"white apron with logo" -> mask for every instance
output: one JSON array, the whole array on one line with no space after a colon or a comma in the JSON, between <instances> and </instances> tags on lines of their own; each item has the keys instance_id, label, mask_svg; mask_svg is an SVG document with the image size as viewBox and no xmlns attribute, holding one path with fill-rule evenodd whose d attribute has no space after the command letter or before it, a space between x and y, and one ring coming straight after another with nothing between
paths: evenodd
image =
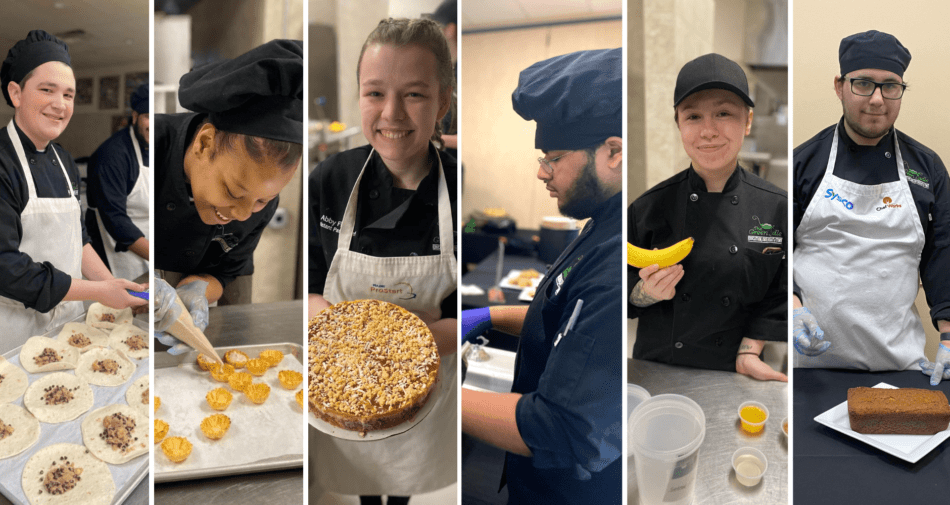
<instances>
[{"instance_id":1,"label":"white apron with logo","mask_svg":"<svg viewBox=\"0 0 950 505\"><path fill-rule=\"evenodd\" d=\"M20 252L29 255L34 262L48 261L58 269L76 279L81 279L82 249L81 206L75 196L65 167L51 143L47 147L53 150L63 174L63 180L69 191L69 197L55 198L38 198L32 172L12 119L5 129L11 140L28 186L29 199L20 216L23 232L19 247ZM3 323L3 332L15 341L21 343L32 336L40 335L79 316L84 310L82 301L62 302L47 313L41 313L17 301L0 296L0 319Z\"/></svg>"},{"instance_id":2,"label":"white apron with logo","mask_svg":"<svg viewBox=\"0 0 950 505\"><path fill-rule=\"evenodd\" d=\"M406 432L382 440L369 442L340 440L321 433L311 437L316 473L322 487L335 493L355 495L410 495L439 489L456 481L457 413L456 354L441 357L441 379L454 386L436 398L432 410L420 423ZM372 150L349 197L341 223L337 250L329 267L324 296L330 303L363 299L375 299L393 303L411 311L422 311L440 319L442 300L457 288L457 263L455 258L451 206L442 166L439 159L438 203L440 255L378 258L350 251L350 245L354 232L360 181L372 156Z\"/></svg>"},{"instance_id":3,"label":"white apron with logo","mask_svg":"<svg viewBox=\"0 0 950 505\"><path fill-rule=\"evenodd\" d=\"M925 334L915 304L918 289L919 265L925 237L907 180L895 129L894 151L899 180L879 185L862 185L847 181L833 175L838 143L838 132L836 127L825 174L804 214L796 233L796 247L794 251L794 279L802 291L802 302L815 316L831 346L825 353L811 358L795 353L795 366L811 368L854 368L874 371L919 369L915 362L924 355Z\"/></svg>"},{"instance_id":4,"label":"white apron with logo","mask_svg":"<svg viewBox=\"0 0 950 505\"><path fill-rule=\"evenodd\" d=\"M135 226L149 239L149 167L145 166L139 144L131 125L129 130L139 169L139 175L133 188L127 197L126 206L127 215ZM97 209L91 208L89 210L95 212L96 220L100 233L110 269L114 277L133 280L144 274L148 271L148 264L147 260L130 251L116 252L116 241L106 230L100 214Z\"/></svg>"}]
</instances>

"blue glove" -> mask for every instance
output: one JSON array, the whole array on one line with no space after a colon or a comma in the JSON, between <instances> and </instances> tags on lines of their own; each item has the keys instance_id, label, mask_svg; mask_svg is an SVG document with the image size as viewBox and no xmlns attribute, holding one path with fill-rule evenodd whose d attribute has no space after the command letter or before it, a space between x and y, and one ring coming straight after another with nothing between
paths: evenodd
<instances>
[{"instance_id":1,"label":"blue glove","mask_svg":"<svg viewBox=\"0 0 950 505\"><path fill-rule=\"evenodd\" d=\"M490 310L487 306L483 308L465 310L461 312L462 326L462 341L469 341L474 342L476 338L492 327Z\"/></svg>"},{"instance_id":2,"label":"blue glove","mask_svg":"<svg viewBox=\"0 0 950 505\"><path fill-rule=\"evenodd\" d=\"M816 356L822 354L830 347L831 343L824 341L824 332L818 325L817 320L807 307L798 308L793 310L793 331L794 347L798 353L808 356Z\"/></svg>"},{"instance_id":3,"label":"blue glove","mask_svg":"<svg viewBox=\"0 0 950 505\"><path fill-rule=\"evenodd\" d=\"M191 347L165 332L181 316L181 309L175 302L176 296L180 297L194 320L196 327L203 331L208 326L208 302L204 295L205 290L208 284L206 281L197 281L175 290L164 280L156 278L150 290L154 299L154 316L155 337L163 344L170 347L168 354L177 355L190 351Z\"/></svg>"},{"instance_id":4,"label":"blue glove","mask_svg":"<svg viewBox=\"0 0 950 505\"><path fill-rule=\"evenodd\" d=\"M931 376L930 385L935 386L939 384L942 379L946 379L950 380L950 348L941 343L938 348L935 362L932 363L923 358L918 360L918 364L924 374ZM944 333L941 337L945 336L950 337L950 334Z\"/></svg>"}]
</instances>

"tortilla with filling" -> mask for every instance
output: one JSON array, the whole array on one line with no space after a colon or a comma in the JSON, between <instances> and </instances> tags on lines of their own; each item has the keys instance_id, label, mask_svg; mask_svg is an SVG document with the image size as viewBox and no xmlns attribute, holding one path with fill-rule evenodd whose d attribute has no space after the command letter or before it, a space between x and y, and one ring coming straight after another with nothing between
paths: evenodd
<instances>
[{"instance_id":1,"label":"tortilla with filling","mask_svg":"<svg viewBox=\"0 0 950 505\"><path fill-rule=\"evenodd\" d=\"M121 351L104 347L99 347L82 354L77 364L76 375L90 384L111 387L122 385L128 381L135 372L136 366ZM100 371L104 368L112 372Z\"/></svg>"},{"instance_id":2,"label":"tortilla with filling","mask_svg":"<svg viewBox=\"0 0 950 505\"><path fill-rule=\"evenodd\" d=\"M0 404L12 403L22 396L27 388L29 381L26 372L19 367L11 363L0 355Z\"/></svg>"},{"instance_id":3,"label":"tortilla with filling","mask_svg":"<svg viewBox=\"0 0 950 505\"><path fill-rule=\"evenodd\" d=\"M24 408L11 404L2 404L0 408L0 453L0 459L8 458L21 453L32 446L38 441L40 432L40 425L38 420Z\"/></svg>"},{"instance_id":4,"label":"tortilla with filling","mask_svg":"<svg viewBox=\"0 0 950 505\"><path fill-rule=\"evenodd\" d=\"M57 372L42 377L34 381L27 389L24 395L24 405L39 421L49 423L60 423L73 420L90 410L93 405L94 399L93 390L86 381L75 375L63 372ZM62 403L57 403L53 400L54 394L65 390L71 398L67 401Z\"/></svg>"},{"instance_id":5,"label":"tortilla with filling","mask_svg":"<svg viewBox=\"0 0 950 505\"><path fill-rule=\"evenodd\" d=\"M151 409L151 404L148 400L147 396L149 387L149 376L146 374L134 381L129 387L126 392L126 398L127 404L144 416L148 417ZM145 396L145 403L142 402L144 392Z\"/></svg>"},{"instance_id":6,"label":"tortilla with filling","mask_svg":"<svg viewBox=\"0 0 950 505\"><path fill-rule=\"evenodd\" d=\"M137 360L149 357L149 343L150 341L147 329L141 329L131 323L119 325L114 328L109 336L109 346L113 348L121 351L129 357ZM137 346L141 348L134 348Z\"/></svg>"},{"instance_id":7,"label":"tortilla with filling","mask_svg":"<svg viewBox=\"0 0 950 505\"><path fill-rule=\"evenodd\" d=\"M109 346L109 335L101 330L84 323L74 322L68 322L63 328L55 339L67 343L83 352L97 346ZM70 342L71 336L80 334L89 341L87 345L82 346L78 346Z\"/></svg>"},{"instance_id":8,"label":"tortilla with filling","mask_svg":"<svg viewBox=\"0 0 950 505\"><path fill-rule=\"evenodd\" d=\"M37 451L24 466L22 480L23 492L32 505L53 505L57 504L70 505L78 504L91 505L110 505L115 495L115 485L108 465L98 459L82 445L62 443L48 446ZM74 487L55 495L49 493L48 472L65 467L68 462L73 469L81 472L81 479L73 481Z\"/></svg>"},{"instance_id":9,"label":"tortilla with filling","mask_svg":"<svg viewBox=\"0 0 950 505\"><path fill-rule=\"evenodd\" d=\"M142 414L128 405L114 404L95 410L84 418L81 429L83 441L87 448L99 459L111 464L122 464L148 453L149 447L148 437L151 425L148 416ZM104 420L115 414L119 414L135 426L127 430L113 428L107 431ZM115 418L110 418L109 423L115 423Z\"/></svg>"},{"instance_id":10,"label":"tortilla with filling","mask_svg":"<svg viewBox=\"0 0 950 505\"><path fill-rule=\"evenodd\" d=\"M36 373L70 369L75 369L81 352L76 348L63 341L41 336L34 336L27 340L22 347L19 356L20 365L29 373ZM47 359L47 356L51 357L57 360ZM52 352L46 350L51 348Z\"/></svg>"},{"instance_id":11,"label":"tortilla with filling","mask_svg":"<svg viewBox=\"0 0 950 505\"><path fill-rule=\"evenodd\" d=\"M118 325L131 323L133 319L132 308L118 309L114 309L97 302L91 305L87 313L86 324L101 329L106 332L110 332Z\"/></svg>"}]
</instances>

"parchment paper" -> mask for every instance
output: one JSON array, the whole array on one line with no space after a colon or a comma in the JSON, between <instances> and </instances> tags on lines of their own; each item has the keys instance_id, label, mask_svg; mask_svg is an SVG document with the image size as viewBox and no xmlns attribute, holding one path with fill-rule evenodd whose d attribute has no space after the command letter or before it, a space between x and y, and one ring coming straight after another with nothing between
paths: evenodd
<instances>
[{"instance_id":1,"label":"parchment paper","mask_svg":"<svg viewBox=\"0 0 950 505\"><path fill-rule=\"evenodd\" d=\"M106 387L91 385L94 395L94 404L90 411L70 422L56 424L40 423L40 438L36 444L20 455L11 458L0 460L0 491L14 503L29 504L22 490L22 470L27 461L41 448L58 443L72 443L84 446L81 433L81 423L88 413L102 407L117 403L126 404L125 395L127 389L132 382L142 376L148 374L150 358L139 360L130 360L136 364L136 369L130 380L118 387ZM120 495L122 489L142 467L148 465L148 458L147 454L121 465L108 465L116 488L116 496ZM34 374L26 373L30 383L51 372L45 372ZM8 361L21 368L18 355L8 357ZM23 407L23 400L21 396L14 404ZM74 374L75 370L66 370L61 372Z\"/></svg>"},{"instance_id":2,"label":"parchment paper","mask_svg":"<svg viewBox=\"0 0 950 505\"><path fill-rule=\"evenodd\" d=\"M303 383L293 390L286 390L280 385L277 375L280 370L293 370L302 373L303 366L294 356L287 354L277 366L269 369L263 376L254 378L255 383L267 383L271 388L270 395L262 406L250 402L242 393L234 391L225 383L219 382L193 364L155 370L155 395L161 397L161 406L153 416L170 424L166 437L183 436L193 444L192 454L182 463L171 462L161 450L160 444L155 446L155 476L171 471L206 469L250 464L271 458L289 455L302 455L303 437L301 421L302 410L293 396L303 387ZM202 419L217 413L225 414L231 419L231 427L221 440L210 440L199 430ZM215 411L207 403L205 397L208 392L221 386L232 393L234 399L224 412Z\"/></svg>"}]
</instances>

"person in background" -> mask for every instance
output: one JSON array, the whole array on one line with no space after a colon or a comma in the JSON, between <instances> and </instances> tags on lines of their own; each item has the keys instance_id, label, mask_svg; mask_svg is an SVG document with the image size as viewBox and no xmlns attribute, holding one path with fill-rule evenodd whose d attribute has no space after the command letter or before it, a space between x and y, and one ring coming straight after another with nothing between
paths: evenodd
<instances>
[{"instance_id":1,"label":"person in background","mask_svg":"<svg viewBox=\"0 0 950 505\"><path fill-rule=\"evenodd\" d=\"M303 81L302 42L290 40L272 40L233 59L219 61L195 69L180 78L179 102L192 113L157 115L155 135L155 233L154 248L157 283L166 282L173 286L198 327L203 330L208 322L208 304L220 300L225 289L235 278L254 273L253 255L264 229L277 209L280 191L290 182L301 160L303 135ZM167 316L169 304L155 304L156 331L162 332L175 321ZM167 345L176 345L177 341L160 333L159 339Z\"/></svg>"},{"instance_id":2,"label":"person in background","mask_svg":"<svg viewBox=\"0 0 950 505\"><path fill-rule=\"evenodd\" d=\"M844 113L838 123L827 128L793 150L795 239L793 337L797 351L795 366L813 368L854 368L874 371L920 369L934 385L950 377L950 182L946 167L936 153L894 127L907 85L903 79L912 55L893 35L873 30L844 37L839 46L840 73L834 77L834 88ZM933 324L941 334L935 363L922 357L926 336L915 305L919 278L924 290ZM834 288L829 290L828 279L834 279Z\"/></svg>"},{"instance_id":3,"label":"person in background","mask_svg":"<svg viewBox=\"0 0 950 505\"><path fill-rule=\"evenodd\" d=\"M71 155L53 141L61 135L72 115L76 84L66 44L42 30L33 30L10 49L0 68L0 87L7 104L15 109L14 117L0 133L0 319L4 326L2 339L11 344L19 343L34 335L40 335L76 318L84 312L82 300L96 301L114 308L139 307L148 302L130 295L127 290L143 291L146 286L114 278L91 246L82 219L78 194L79 173Z\"/></svg>"},{"instance_id":4,"label":"person in background","mask_svg":"<svg viewBox=\"0 0 950 505\"><path fill-rule=\"evenodd\" d=\"M438 25L430 19L389 19L381 21L364 43L357 65L362 130L370 144L335 155L319 164L310 176L309 313L311 317L333 303L363 299L376 299L393 303L419 315L434 334L441 358L440 379L455 385L457 340L456 165L454 158L434 146L439 140L439 122L450 106L453 84L451 56L448 45ZM436 398L430 414L407 432L372 442L342 440L321 433L311 437L311 456L319 484L328 491L359 496L362 504L382 503L381 495L388 495L388 505L407 503L410 495L440 489L456 481L457 413L457 388ZM395 285L401 283L410 284L414 298L371 290L371 285Z\"/></svg>"},{"instance_id":5,"label":"person in background","mask_svg":"<svg viewBox=\"0 0 950 505\"><path fill-rule=\"evenodd\" d=\"M652 187L628 207L628 243L644 249L663 249L691 236L695 241L691 253L678 264L661 270L656 264L640 269L628 265L628 284L631 288L629 318L639 318L633 354L635 358L696 367L732 371L760 380L788 381L784 373L774 370L760 358L765 341L787 342L787 193L738 166L738 156L745 136L750 134L754 107L745 73L738 64L718 54L703 55L685 64L678 75L674 92L674 119L691 167Z\"/></svg>"},{"instance_id":6,"label":"person in background","mask_svg":"<svg viewBox=\"0 0 950 505\"><path fill-rule=\"evenodd\" d=\"M458 82L457 69L457 42L458 32L457 17L458 13L457 6L457 0L445 0L439 6L429 17L441 25L443 33L449 46L453 66L454 82ZM458 160L457 109L457 87L453 85L452 103L448 112L441 121L442 135L442 143L448 153Z\"/></svg>"},{"instance_id":7,"label":"person in background","mask_svg":"<svg viewBox=\"0 0 950 505\"><path fill-rule=\"evenodd\" d=\"M556 200L561 214L578 219L590 218L582 231L547 271L528 308L501 306L463 311L463 335L469 340L493 327L520 337L511 394L462 390L462 431L506 451L504 478L508 485L509 503L620 504L622 492L622 320L621 261L623 246L621 237L623 152L622 131L622 49L578 51L541 61L522 71L512 99L515 111L525 119L536 121L535 147L545 155L538 159L537 176Z\"/></svg>"},{"instance_id":8,"label":"person in background","mask_svg":"<svg viewBox=\"0 0 950 505\"><path fill-rule=\"evenodd\" d=\"M148 164L149 130L149 84L141 84L130 98L132 112L130 125L116 132L99 147L90 158L87 174L87 200L89 207L86 217L86 226L95 249L115 277L133 280L148 272L149 246L148 234L149 230L150 180Z\"/></svg>"}]
</instances>

